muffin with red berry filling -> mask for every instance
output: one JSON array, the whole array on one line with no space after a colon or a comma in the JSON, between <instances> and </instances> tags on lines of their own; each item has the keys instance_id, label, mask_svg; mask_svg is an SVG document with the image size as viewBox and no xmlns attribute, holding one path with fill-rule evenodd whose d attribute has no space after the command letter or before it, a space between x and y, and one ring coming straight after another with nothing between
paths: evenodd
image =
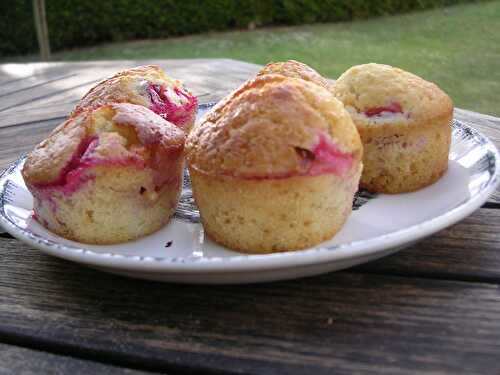
<instances>
[{"instance_id":1,"label":"muffin with red berry filling","mask_svg":"<svg viewBox=\"0 0 500 375\"><path fill-rule=\"evenodd\" d=\"M293 60L289 60L285 62L277 62L268 64L258 72L258 76L266 74L275 74L282 75L288 77L295 78L299 78L316 84L328 89L330 85L328 81L315 70L309 66L303 63Z\"/></svg>"},{"instance_id":2,"label":"muffin with red berry filling","mask_svg":"<svg viewBox=\"0 0 500 375\"><path fill-rule=\"evenodd\" d=\"M362 145L354 124L340 101L336 100L328 90L305 80L270 74L265 74L247 82L213 108L200 123L195 125L186 142L186 154L194 195L206 233L217 242L235 250L251 253L267 253L305 248L329 239L340 230L351 211L353 198L358 185L361 169Z\"/></svg>"},{"instance_id":3,"label":"muffin with red berry filling","mask_svg":"<svg viewBox=\"0 0 500 375\"><path fill-rule=\"evenodd\" d=\"M153 232L167 223L174 212L179 196L182 183L183 157L185 132L144 107L126 103L104 105L95 109L81 112L59 126L29 154L23 168L22 173L27 186L34 198L34 217L46 228L66 238L84 243L103 244L117 243L138 238Z\"/></svg>"},{"instance_id":4,"label":"muffin with red berry filling","mask_svg":"<svg viewBox=\"0 0 500 375\"><path fill-rule=\"evenodd\" d=\"M408 72L387 65L375 64L367 64L353 67L340 76L333 86L334 95L343 102L358 129L364 146L363 169L361 180L361 186L373 192L396 193L413 191L431 184L440 178L447 171L451 134L451 127L453 112L453 104L450 98L436 85Z\"/></svg>"},{"instance_id":5,"label":"muffin with red berry filling","mask_svg":"<svg viewBox=\"0 0 500 375\"><path fill-rule=\"evenodd\" d=\"M179 80L168 77L158 65L146 65L122 71L109 78L102 81L92 88L78 103L72 114L76 114L87 108L94 108L109 103L125 102L140 105L150 109L165 119L188 132L194 123L198 106L197 98L188 91Z\"/></svg>"}]
</instances>

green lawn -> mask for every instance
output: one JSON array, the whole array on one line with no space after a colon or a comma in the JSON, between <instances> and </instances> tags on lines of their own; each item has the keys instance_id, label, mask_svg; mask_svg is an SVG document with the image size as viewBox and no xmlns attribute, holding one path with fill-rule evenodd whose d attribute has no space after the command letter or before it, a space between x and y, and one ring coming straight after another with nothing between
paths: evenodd
<instances>
[{"instance_id":1,"label":"green lawn","mask_svg":"<svg viewBox=\"0 0 500 375\"><path fill-rule=\"evenodd\" d=\"M410 14L346 23L309 25L297 27L267 28L253 31L216 33L164 40L110 44L94 48L63 52L55 55L55 59L68 60L170 58L225 57L263 64L269 61L296 59L309 64L328 77L335 77L352 65L369 62L387 63L413 72L435 82L450 94L457 106L489 114L500 115L500 0L477 4L470 4Z\"/></svg>"}]
</instances>

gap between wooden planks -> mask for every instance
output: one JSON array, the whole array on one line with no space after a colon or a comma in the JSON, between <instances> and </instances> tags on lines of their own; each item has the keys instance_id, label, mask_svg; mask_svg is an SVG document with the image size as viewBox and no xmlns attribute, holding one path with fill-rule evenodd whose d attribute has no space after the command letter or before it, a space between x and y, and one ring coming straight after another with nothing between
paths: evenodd
<instances>
[{"instance_id":1,"label":"gap between wooden planks","mask_svg":"<svg viewBox=\"0 0 500 375\"><path fill-rule=\"evenodd\" d=\"M321 374L335 373L342 374L414 374L416 369L422 374L496 374L500 365L497 360L500 347L500 297L498 285L343 272L305 279L261 285L233 286L193 286L155 283L122 278L95 271L49 257L32 250L23 249L23 258L17 248L3 253L0 265L0 339L20 345L44 347L53 352L95 360L109 359L112 364L156 371L180 370L199 372L255 374L270 373L302 374L306 372Z\"/></svg>"}]
</instances>

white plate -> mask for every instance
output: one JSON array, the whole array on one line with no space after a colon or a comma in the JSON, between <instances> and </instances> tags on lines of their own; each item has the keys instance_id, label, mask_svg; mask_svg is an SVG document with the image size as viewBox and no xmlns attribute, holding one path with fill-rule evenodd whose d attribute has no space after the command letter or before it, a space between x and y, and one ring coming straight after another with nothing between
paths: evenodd
<instances>
[{"instance_id":1,"label":"white plate","mask_svg":"<svg viewBox=\"0 0 500 375\"><path fill-rule=\"evenodd\" d=\"M499 154L495 147L487 138L462 122L454 121L449 170L438 182L417 192L397 195L373 195L362 191L355 199L353 212L343 229L332 239L313 248L299 251L266 255L246 255L234 252L215 243L205 236L196 207L192 199L188 177L184 183L183 194L174 219L163 229L142 239L117 245L101 246L88 245L66 240L46 230L32 219L32 196L26 189L20 173L24 158L20 159L9 167L0 177L0 224L12 235L48 254L80 263L112 273L151 280L191 283L242 283L281 280L313 275L341 269L376 259L395 252L464 218L481 206L494 191L499 181Z\"/></svg>"}]
</instances>

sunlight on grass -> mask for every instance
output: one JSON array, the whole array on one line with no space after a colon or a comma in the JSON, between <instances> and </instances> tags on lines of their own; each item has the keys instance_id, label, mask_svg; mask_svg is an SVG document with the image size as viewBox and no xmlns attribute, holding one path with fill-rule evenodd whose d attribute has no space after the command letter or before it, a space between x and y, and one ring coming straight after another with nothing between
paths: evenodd
<instances>
[{"instance_id":1,"label":"sunlight on grass","mask_svg":"<svg viewBox=\"0 0 500 375\"><path fill-rule=\"evenodd\" d=\"M500 115L500 107L496 96L500 91L500 1L465 5L417 13L346 23L326 24L207 34L164 40L110 44L94 48L71 51L56 54L54 59L69 60L123 59L211 58L224 57L262 64L273 61L293 58L309 64L325 75L334 78L352 65L369 62L377 62L391 64L413 72L437 83L452 96L457 106L481 112Z\"/></svg>"}]
</instances>

